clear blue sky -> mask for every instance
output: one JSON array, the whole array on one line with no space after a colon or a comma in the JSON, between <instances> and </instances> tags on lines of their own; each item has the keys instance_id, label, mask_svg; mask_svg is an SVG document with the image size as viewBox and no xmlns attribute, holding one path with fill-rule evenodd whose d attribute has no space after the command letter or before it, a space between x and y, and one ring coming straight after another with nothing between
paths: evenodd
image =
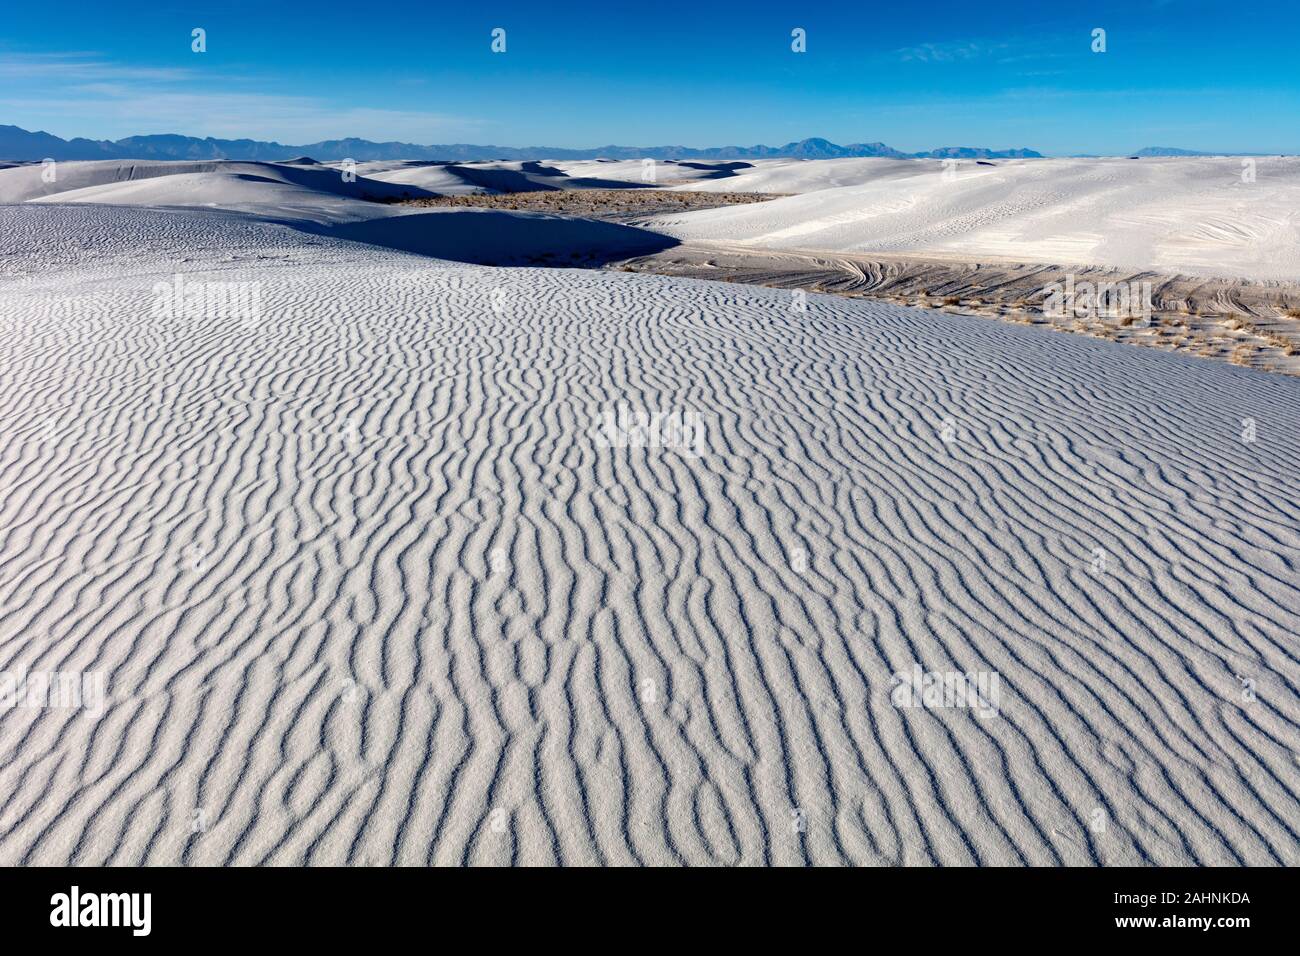
<instances>
[{"instance_id":1,"label":"clear blue sky","mask_svg":"<svg viewBox=\"0 0 1300 956\"><path fill-rule=\"evenodd\" d=\"M1152 144L1221 151L1300 152L1300 0L1127 0L1123 2L962 0L821 2L643 2L364 2L132 4L111 2L13 3L0 15L0 123L95 139L157 132L269 139L296 144L347 136L426 143L468 142L515 146L682 145L772 145L816 135L841 143L881 141L908 152L947 145L1030 146L1050 154L1119 153ZM790 33L795 26L807 30L807 53L792 53ZM191 28L206 28L208 52L190 52ZM507 53L490 52L492 28L506 29ZM1107 52L1092 53L1092 29L1106 29Z\"/></svg>"}]
</instances>

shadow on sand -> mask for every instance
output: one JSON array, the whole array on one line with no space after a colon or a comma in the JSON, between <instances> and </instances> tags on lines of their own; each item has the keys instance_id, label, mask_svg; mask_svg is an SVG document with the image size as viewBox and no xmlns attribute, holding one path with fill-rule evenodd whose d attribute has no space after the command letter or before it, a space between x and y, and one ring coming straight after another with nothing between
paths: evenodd
<instances>
[{"instance_id":1,"label":"shadow on sand","mask_svg":"<svg viewBox=\"0 0 1300 956\"><path fill-rule=\"evenodd\" d=\"M489 265L538 265L591 267L637 255L647 255L679 245L676 239L642 229L610 222L525 213L468 209L444 209L415 214L399 215L311 230L324 235L453 261Z\"/></svg>"}]
</instances>

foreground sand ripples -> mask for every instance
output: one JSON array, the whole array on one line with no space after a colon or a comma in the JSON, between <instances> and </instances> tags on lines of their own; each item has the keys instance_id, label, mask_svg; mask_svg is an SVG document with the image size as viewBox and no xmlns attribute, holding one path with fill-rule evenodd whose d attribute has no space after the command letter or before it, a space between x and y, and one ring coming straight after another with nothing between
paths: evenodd
<instances>
[{"instance_id":1,"label":"foreground sand ripples","mask_svg":"<svg viewBox=\"0 0 1300 956\"><path fill-rule=\"evenodd\" d=\"M875 304L757 288L608 273L468 267L325 243L267 265L147 249L118 277L64 267L0 285L0 671L102 673L104 710L20 706L0 712L0 860L11 863L1071 863L1298 863L1300 546L1300 382L1035 330ZM154 317L152 286L181 270L189 280L260 282L262 314L256 323ZM997 674L997 713L894 706L890 680L913 668ZM700 417L699 447L607 447L601 420L619 407ZM151 231L145 213L121 210L111 229Z\"/></svg>"}]
</instances>

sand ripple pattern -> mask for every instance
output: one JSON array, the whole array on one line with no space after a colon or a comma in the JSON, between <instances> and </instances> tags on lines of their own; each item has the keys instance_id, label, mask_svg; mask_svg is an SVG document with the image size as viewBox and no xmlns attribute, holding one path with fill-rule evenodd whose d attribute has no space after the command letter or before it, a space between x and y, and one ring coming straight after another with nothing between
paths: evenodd
<instances>
[{"instance_id":1,"label":"sand ripple pattern","mask_svg":"<svg viewBox=\"0 0 1300 956\"><path fill-rule=\"evenodd\" d=\"M60 270L0 285L0 672L102 672L108 690L102 713L22 706L0 712L0 862L50 864L1300 864L1300 479L1300 381L1049 332L854 300L726 284L614 273L458 266L359 248L346 261L312 248L270 263L145 251L119 276ZM264 315L253 325L154 317L150 288L179 269L194 281L260 281ZM894 707L890 679L912 667L998 673L999 712ZM702 449L605 447L596 423L620 402L651 411L699 413L705 425ZM149 224L146 214L122 210L116 229Z\"/></svg>"}]
</instances>

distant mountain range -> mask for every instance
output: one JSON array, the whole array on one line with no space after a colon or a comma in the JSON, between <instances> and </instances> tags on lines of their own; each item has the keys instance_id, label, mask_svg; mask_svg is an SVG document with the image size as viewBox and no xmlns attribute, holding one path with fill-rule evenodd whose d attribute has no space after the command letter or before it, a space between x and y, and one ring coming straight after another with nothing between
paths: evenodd
<instances>
[{"instance_id":1,"label":"distant mountain range","mask_svg":"<svg viewBox=\"0 0 1300 956\"><path fill-rule=\"evenodd\" d=\"M1142 157L1198 156L1209 155L1213 155L1195 151L1172 147L1162 147L1154 146L1152 147L1146 147L1138 150L1131 155Z\"/></svg>"},{"instance_id":2,"label":"distant mountain range","mask_svg":"<svg viewBox=\"0 0 1300 956\"><path fill-rule=\"evenodd\" d=\"M1271 154L1244 152L1206 152L1170 147L1145 147L1130 155L1138 157L1186 157L1209 156L1250 156L1273 155Z\"/></svg>"},{"instance_id":3,"label":"distant mountain range","mask_svg":"<svg viewBox=\"0 0 1300 956\"><path fill-rule=\"evenodd\" d=\"M1042 158L1042 154L1030 149L995 150L967 147L945 147L921 153L904 153L882 143L860 143L843 146L815 137L777 147L768 146L699 148L677 146L631 147L611 145L588 149L545 147L511 147L467 144L423 145L395 142L376 142L353 138L298 145L243 139L200 138L173 134L130 137L114 141L77 138L66 140L45 132L31 132L15 126L0 126L0 160L16 161L118 159L201 160L217 159L279 161L307 155L321 161L352 160L435 160L458 161L489 160L584 159L727 159L786 158L815 159L856 157L988 159L993 158Z\"/></svg>"}]
</instances>

